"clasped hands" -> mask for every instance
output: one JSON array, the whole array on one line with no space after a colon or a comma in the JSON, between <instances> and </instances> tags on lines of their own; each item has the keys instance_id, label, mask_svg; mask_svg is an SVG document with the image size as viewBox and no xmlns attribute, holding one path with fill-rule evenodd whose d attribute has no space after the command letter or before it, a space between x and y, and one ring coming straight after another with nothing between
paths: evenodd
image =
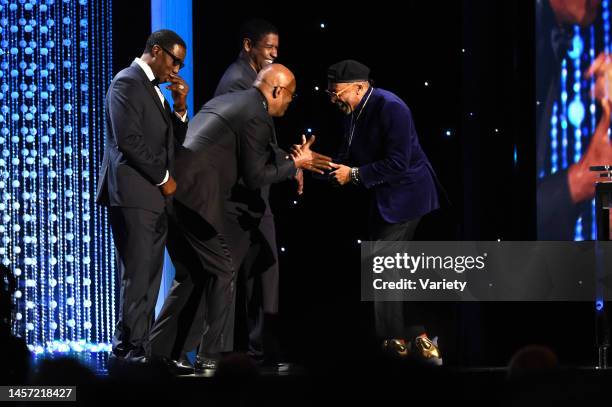
<instances>
[{"instance_id":1,"label":"clasped hands","mask_svg":"<svg viewBox=\"0 0 612 407\"><path fill-rule=\"evenodd\" d=\"M351 168L345 165L333 163L332 158L316 152L310 149L316 138L314 134L307 139L305 135L302 135L302 144L294 144L291 148L291 156L296 167L301 170L306 170L320 174L324 174L325 170L334 170L329 173L330 180L337 185L344 185L350 182L350 172ZM298 178L298 193L301 194L303 189L303 178L300 182Z\"/></svg>"}]
</instances>

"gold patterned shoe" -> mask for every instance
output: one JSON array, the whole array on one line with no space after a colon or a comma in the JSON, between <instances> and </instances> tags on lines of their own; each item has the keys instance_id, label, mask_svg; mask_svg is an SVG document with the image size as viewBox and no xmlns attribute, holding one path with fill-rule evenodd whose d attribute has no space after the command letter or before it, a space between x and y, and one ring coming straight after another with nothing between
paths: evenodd
<instances>
[{"instance_id":1,"label":"gold patterned shoe","mask_svg":"<svg viewBox=\"0 0 612 407\"><path fill-rule=\"evenodd\" d=\"M408 344L408 352L413 353L416 357L424 359L428 363L438 366L442 365L442 360L440 352L438 347L437 340L438 338L436 337L432 340L425 335L423 336L415 337L414 341Z\"/></svg>"},{"instance_id":2,"label":"gold patterned shoe","mask_svg":"<svg viewBox=\"0 0 612 407\"><path fill-rule=\"evenodd\" d=\"M407 357L408 353L408 346L404 339L388 339L383 341L382 347L385 352L390 354L393 356L402 358Z\"/></svg>"}]
</instances>

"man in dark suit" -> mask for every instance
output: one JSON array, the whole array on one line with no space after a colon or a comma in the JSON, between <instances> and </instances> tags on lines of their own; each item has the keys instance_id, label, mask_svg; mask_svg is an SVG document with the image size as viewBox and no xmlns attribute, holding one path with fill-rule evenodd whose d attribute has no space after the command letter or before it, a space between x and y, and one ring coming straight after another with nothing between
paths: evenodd
<instances>
[{"instance_id":1,"label":"man in dark suit","mask_svg":"<svg viewBox=\"0 0 612 407\"><path fill-rule=\"evenodd\" d=\"M352 184L364 190L370 200L369 229L369 240L392 241L408 241L412 239L421 217L439 207L436 175L419 142L410 110L400 98L391 92L371 86L369 82L369 67L353 60L345 60L328 67L328 92L331 101L345 114L345 137L338 161L343 164L331 163L335 170L330 174L332 181L340 185ZM414 307L406 313L402 302L375 301L374 306L377 333L388 347L402 356L409 352L440 365L441 360L436 343L429 339Z\"/></svg>"},{"instance_id":2,"label":"man in dark suit","mask_svg":"<svg viewBox=\"0 0 612 407\"><path fill-rule=\"evenodd\" d=\"M245 23L241 29L241 36L242 46L238 57L225 71L215 91L214 97L230 92L249 89L255 80L258 72L264 67L275 62L278 55L279 40L278 31L272 24L264 20L254 19Z\"/></svg>"},{"instance_id":3,"label":"man in dark suit","mask_svg":"<svg viewBox=\"0 0 612 407\"><path fill-rule=\"evenodd\" d=\"M290 154L278 148L272 118L283 116L295 94L296 83L293 74L282 65L273 64L261 69L251 89L219 96L206 103L191 122L183 146L177 155L176 173L179 186L175 199L175 215L171 219L171 234L168 244L168 249L176 268L175 282L154 325L151 336L152 354L176 360L183 350L190 351L200 345L195 367L196 371L215 368L221 353L232 349L232 337L225 337L226 325L231 322L231 311L236 270L249 250L252 234L268 207L267 187L272 183L294 178L298 169L305 168L321 172L319 168L329 168L330 157L319 156L313 152ZM257 258L266 268L274 261L269 250Z\"/></svg>"},{"instance_id":4,"label":"man in dark suit","mask_svg":"<svg viewBox=\"0 0 612 407\"><path fill-rule=\"evenodd\" d=\"M266 210L258 225L258 233L254 232L255 238L243 263L236 265L239 269L238 286L234 293L245 294L234 300L234 306L239 305L237 321L243 321L242 315L246 316L246 328L248 332L248 354L260 363L265 357L271 362L279 357L278 334L275 330L278 326L279 270L274 217L268 204ZM278 55L279 36L276 27L264 20L254 19L245 23L241 29L242 48L236 61L229 66L222 77L215 91L215 97L223 94L251 88L260 70L275 61ZM262 250L269 250L275 260L267 269L258 269L263 265L256 260ZM303 174L299 170L296 180L298 184L298 192L301 193L303 182ZM234 335L234 322L227 323L227 336ZM267 198L269 187L265 187L263 193ZM232 205L240 207L241 203L232 201Z\"/></svg>"},{"instance_id":5,"label":"man in dark suit","mask_svg":"<svg viewBox=\"0 0 612 407\"><path fill-rule=\"evenodd\" d=\"M116 249L117 267L120 272L121 286L119 305L120 310L113 341L112 362L126 361L133 362L145 361L145 352L160 284L167 231L167 207L176 188L174 177L174 143L183 141L187 129L186 98L188 86L178 74L186 55L186 44L177 34L169 30L159 30L149 36L142 56L116 75L111 84L106 96L106 136L105 149L97 193L97 202L109 208L109 217ZM157 84L170 82L166 89L171 90L174 103L174 112L163 96Z\"/></svg>"}]
</instances>

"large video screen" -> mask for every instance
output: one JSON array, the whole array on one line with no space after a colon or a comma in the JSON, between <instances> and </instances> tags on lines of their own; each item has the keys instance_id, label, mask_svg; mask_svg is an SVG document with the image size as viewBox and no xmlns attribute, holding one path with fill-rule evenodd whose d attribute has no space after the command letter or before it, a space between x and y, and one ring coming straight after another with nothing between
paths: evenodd
<instances>
[{"instance_id":1,"label":"large video screen","mask_svg":"<svg viewBox=\"0 0 612 407\"><path fill-rule=\"evenodd\" d=\"M572 1L538 0L536 6L536 87L538 238L542 240L596 240L596 227L594 193L598 174L590 171L589 166L612 164L612 149L609 138L609 91L612 78L612 60L609 56L610 50L610 2L593 0Z\"/></svg>"}]
</instances>

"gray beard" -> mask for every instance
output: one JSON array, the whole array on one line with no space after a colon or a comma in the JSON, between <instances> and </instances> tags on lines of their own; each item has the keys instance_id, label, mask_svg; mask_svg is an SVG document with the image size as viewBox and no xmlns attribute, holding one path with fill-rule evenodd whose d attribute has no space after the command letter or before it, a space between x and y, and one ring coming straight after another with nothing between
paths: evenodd
<instances>
[{"instance_id":1,"label":"gray beard","mask_svg":"<svg viewBox=\"0 0 612 407\"><path fill-rule=\"evenodd\" d=\"M337 107L346 115L350 115L352 112L351 106L346 103L339 101L340 102L336 102Z\"/></svg>"}]
</instances>

